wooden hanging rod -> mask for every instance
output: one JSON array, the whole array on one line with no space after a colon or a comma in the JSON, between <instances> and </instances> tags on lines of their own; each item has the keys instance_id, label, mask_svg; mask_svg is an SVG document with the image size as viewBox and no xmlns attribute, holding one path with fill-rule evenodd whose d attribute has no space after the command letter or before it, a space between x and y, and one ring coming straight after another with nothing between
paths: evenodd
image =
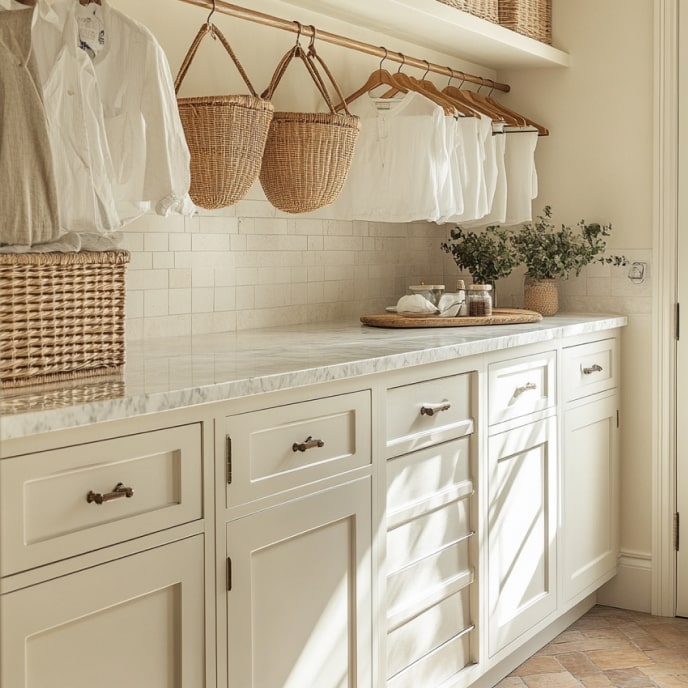
<instances>
[{"instance_id":1,"label":"wooden hanging rod","mask_svg":"<svg viewBox=\"0 0 688 688\"><path fill-rule=\"evenodd\" d=\"M317 40L337 45L381 58L386 58L398 63L450 77L453 76L464 81L484 86L504 92L509 92L509 85L432 63L367 43L332 33L316 28ZM300 31L302 36L309 38L313 35L313 28L308 25L300 25L295 21L286 20L275 16L248 9L219 0L180 0L185 3L212 10L214 6L216 12L279 29L296 33Z\"/></svg>"}]
</instances>

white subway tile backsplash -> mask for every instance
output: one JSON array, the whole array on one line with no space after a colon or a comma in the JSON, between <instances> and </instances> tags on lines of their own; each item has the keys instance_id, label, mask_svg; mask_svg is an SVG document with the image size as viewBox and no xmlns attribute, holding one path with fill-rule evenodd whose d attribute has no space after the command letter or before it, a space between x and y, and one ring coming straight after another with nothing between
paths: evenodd
<instances>
[{"instance_id":1,"label":"white subway tile backsplash","mask_svg":"<svg viewBox=\"0 0 688 688\"><path fill-rule=\"evenodd\" d=\"M461 275L451 257L440 250L449 228L426 223L401 224L335 221L315 216L293 216L273 210L257 184L247 199L229 208L202 212L188 218L144 216L124 229L122 246L132 253L127 276L127 336L132 339L212 332L357 317L364 313L380 312L406 292L409 284L420 282L445 284L448 290L455 288L457 277L471 283L470 275ZM652 254L648 249L617 250L612 253L647 263L646 280L638 286L627 280L627 269L600 264L586 267L579 277L560 282L560 309L569 310L643 314L651 312L652 284L650 269ZM523 270L519 267L510 277L497 283L497 306L521 307L523 296Z\"/></svg>"}]
</instances>

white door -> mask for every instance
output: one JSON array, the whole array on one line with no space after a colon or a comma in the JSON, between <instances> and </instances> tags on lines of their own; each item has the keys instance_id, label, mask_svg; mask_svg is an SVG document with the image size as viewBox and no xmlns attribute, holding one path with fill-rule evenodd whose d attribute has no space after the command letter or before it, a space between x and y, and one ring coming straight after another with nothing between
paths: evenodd
<instances>
[{"instance_id":1,"label":"white door","mask_svg":"<svg viewBox=\"0 0 688 688\"><path fill-rule=\"evenodd\" d=\"M682 332L678 343L677 362L677 510L683 521L683 534L677 557L677 576L676 615L688 617L688 425L685 421L688 416L688 273L686 269L688 262L688 195L685 191L688 187L688 120L688 72L681 68L679 72L679 127L679 177L678 272L678 300L682 307ZM680 22L679 53L679 65L688 65L688 16L687 7L679 2Z\"/></svg>"}]
</instances>

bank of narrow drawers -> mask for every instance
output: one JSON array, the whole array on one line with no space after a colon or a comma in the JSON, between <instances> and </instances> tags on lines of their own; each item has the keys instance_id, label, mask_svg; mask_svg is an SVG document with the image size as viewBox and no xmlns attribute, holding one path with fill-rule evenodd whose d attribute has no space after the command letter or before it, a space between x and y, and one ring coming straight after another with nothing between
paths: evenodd
<instances>
[{"instance_id":1,"label":"bank of narrow drawers","mask_svg":"<svg viewBox=\"0 0 688 688\"><path fill-rule=\"evenodd\" d=\"M472 502L473 488L471 456L473 375L461 374L398 387L387 390L387 550L387 642L386 665L389 688L416 688L421 685L439 685L472 662L471 647L474 614L471 584L475 578L472 557Z\"/></svg>"},{"instance_id":2,"label":"bank of narrow drawers","mask_svg":"<svg viewBox=\"0 0 688 688\"><path fill-rule=\"evenodd\" d=\"M84 553L202 518L202 496L201 429L197 423L120 437L0 460L0 575L5 576Z\"/></svg>"}]
</instances>

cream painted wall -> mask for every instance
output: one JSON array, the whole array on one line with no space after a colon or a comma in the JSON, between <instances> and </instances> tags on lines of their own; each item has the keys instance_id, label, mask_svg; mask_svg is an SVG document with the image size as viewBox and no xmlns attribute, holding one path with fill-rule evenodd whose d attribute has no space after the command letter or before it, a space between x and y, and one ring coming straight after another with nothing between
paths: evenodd
<instances>
[{"instance_id":1,"label":"cream painted wall","mask_svg":"<svg viewBox=\"0 0 688 688\"><path fill-rule=\"evenodd\" d=\"M581 219L612 222L614 230L608 247L627 254L631 259L652 262L653 162L653 3L648 0L553 0L554 44L572 55L569 69L504 71L497 76L513 87L507 101L549 126L552 134L538 146L539 195L533 207L552 205L557 220L569 224ZM610 604L649 611L652 542L651 410L648 406L652 384L652 322L651 277L641 286L611 276L609 268L589 268L582 280L571 280L563 289L564 307L573 310L611 310L629 315L629 325L623 335L621 477L621 536L622 564L620 576L610 584L600 598Z\"/></svg>"}]
</instances>

